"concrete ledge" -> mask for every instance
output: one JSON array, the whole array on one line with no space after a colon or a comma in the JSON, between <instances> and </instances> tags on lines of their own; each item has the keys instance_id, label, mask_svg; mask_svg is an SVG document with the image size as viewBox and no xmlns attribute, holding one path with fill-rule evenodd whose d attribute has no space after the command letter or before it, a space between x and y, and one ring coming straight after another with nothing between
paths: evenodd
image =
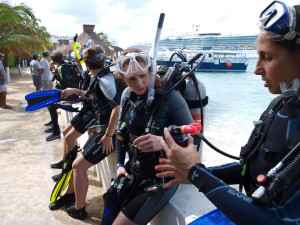
<instances>
[{"instance_id":1,"label":"concrete ledge","mask_svg":"<svg viewBox=\"0 0 300 225\"><path fill-rule=\"evenodd\" d=\"M149 224L152 225L170 224L175 225L184 225L188 224L199 217L215 209L215 207L203 194L199 192L197 188L192 185L185 185L181 184L176 192L168 204L151 220ZM116 173L115 152L114 152L96 165L95 164L94 169L104 189L106 190L110 187L111 179L116 177ZM75 114L62 110L61 112L62 118L63 116L68 123ZM87 140L88 136L87 132L78 139L78 145L82 148ZM78 105L74 106L78 108Z\"/></svg>"}]
</instances>

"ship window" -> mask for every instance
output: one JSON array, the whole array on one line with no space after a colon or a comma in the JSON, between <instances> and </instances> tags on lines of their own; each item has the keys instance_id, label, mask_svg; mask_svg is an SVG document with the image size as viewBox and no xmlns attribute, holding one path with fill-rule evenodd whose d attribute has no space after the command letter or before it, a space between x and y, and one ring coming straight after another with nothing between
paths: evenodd
<instances>
[{"instance_id":1,"label":"ship window","mask_svg":"<svg viewBox=\"0 0 300 225\"><path fill-rule=\"evenodd\" d=\"M220 59L214 59L214 64L220 64Z\"/></svg>"}]
</instances>

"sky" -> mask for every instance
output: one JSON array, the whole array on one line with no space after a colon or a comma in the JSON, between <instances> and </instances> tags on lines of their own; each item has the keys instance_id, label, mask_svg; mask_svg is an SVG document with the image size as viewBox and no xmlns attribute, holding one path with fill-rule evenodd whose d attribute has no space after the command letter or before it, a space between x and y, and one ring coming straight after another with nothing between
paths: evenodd
<instances>
[{"instance_id":1,"label":"sky","mask_svg":"<svg viewBox=\"0 0 300 225\"><path fill-rule=\"evenodd\" d=\"M200 32L205 33L212 32L226 34L257 34L258 30L256 23L258 17L261 11L273 1L271 0L207 0L81 0L16 0L8 0L7 2L14 4L24 3L33 9L35 16L41 20L40 25L46 27L48 32L52 35L69 36L73 36L77 33L79 34L83 32L82 24L94 24L96 32L104 32L109 37L117 40L120 47L125 48L138 43L153 43L155 38L159 17L162 12L166 15L161 33L161 38L171 35L176 35L184 33L191 32L193 24L200 25ZM292 6L300 4L300 0L285 0L285 3Z\"/></svg>"}]
</instances>

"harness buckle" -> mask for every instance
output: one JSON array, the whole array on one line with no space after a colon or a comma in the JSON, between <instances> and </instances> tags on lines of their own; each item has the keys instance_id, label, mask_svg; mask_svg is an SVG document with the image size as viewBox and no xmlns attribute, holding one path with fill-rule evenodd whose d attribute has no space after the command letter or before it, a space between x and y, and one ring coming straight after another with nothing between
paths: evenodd
<instances>
[{"instance_id":1,"label":"harness buckle","mask_svg":"<svg viewBox=\"0 0 300 225\"><path fill-rule=\"evenodd\" d=\"M107 125L95 125L88 128L88 133L89 135L98 134L104 134L107 128Z\"/></svg>"}]
</instances>

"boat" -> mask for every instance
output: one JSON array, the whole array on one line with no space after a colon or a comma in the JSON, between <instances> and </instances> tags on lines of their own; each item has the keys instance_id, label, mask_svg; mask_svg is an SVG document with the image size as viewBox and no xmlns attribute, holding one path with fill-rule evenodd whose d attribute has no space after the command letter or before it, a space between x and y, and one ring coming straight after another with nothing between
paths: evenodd
<instances>
[{"instance_id":1,"label":"boat","mask_svg":"<svg viewBox=\"0 0 300 225\"><path fill-rule=\"evenodd\" d=\"M239 53L244 53L246 56L246 58L257 58L257 39L258 35L256 34L240 35L242 34L232 34L210 33L199 33L200 26L193 24L192 32L180 34L174 34L167 36L159 41L159 47L167 49L171 51L175 51L177 49L182 49L194 51L229 51Z\"/></svg>"},{"instance_id":2,"label":"boat","mask_svg":"<svg viewBox=\"0 0 300 225\"><path fill-rule=\"evenodd\" d=\"M248 64L248 60L243 52L242 53L231 51L216 51L212 50L208 51L184 50L170 51L166 49L161 49L158 54L156 62L158 66L169 66L169 62L171 58L170 66L172 66L176 63L180 63L183 61L174 53L179 52L184 55L185 55L188 60L192 58L195 54L201 53L205 55L205 59L197 70L199 72L246 72ZM175 55L172 57L173 53Z\"/></svg>"}]
</instances>

